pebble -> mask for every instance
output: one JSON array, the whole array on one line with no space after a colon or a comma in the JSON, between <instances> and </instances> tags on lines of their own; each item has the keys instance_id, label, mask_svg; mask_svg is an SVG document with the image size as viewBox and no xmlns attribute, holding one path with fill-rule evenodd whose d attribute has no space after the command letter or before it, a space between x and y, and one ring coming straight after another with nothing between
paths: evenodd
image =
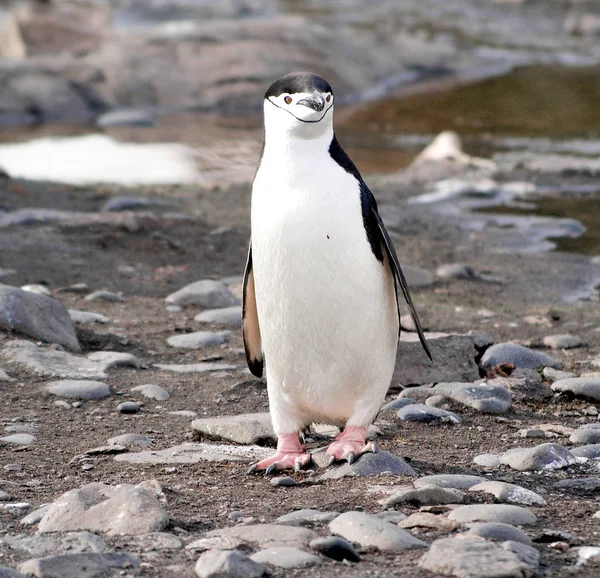
<instances>
[{"instance_id":1,"label":"pebble","mask_svg":"<svg viewBox=\"0 0 600 578\"><path fill-rule=\"evenodd\" d=\"M586 407L582 410L583 415L594 416L598 416L599 412L598 408L595 406L591 405Z\"/></svg>"},{"instance_id":2,"label":"pebble","mask_svg":"<svg viewBox=\"0 0 600 578\"><path fill-rule=\"evenodd\" d=\"M542 506L546 505L546 501L538 494L532 491L517 485L498 481L486 481L471 487L469 491L473 492L482 491L494 495L499 502L523 505L533 505Z\"/></svg>"},{"instance_id":3,"label":"pebble","mask_svg":"<svg viewBox=\"0 0 600 578\"><path fill-rule=\"evenodd\" d=\"M590 459L600 459L600 443L596 443L577 447L570 450L571 454L576 457L582 457Z\"/></svg>"},{"instance_id":4,"label":"pebble","mask_svg":"<svg viewBox=\"0 0 600 578\"><path fill-rule=\"evenodd\" d=\"M341 465L331 469L320 476L318 480L337 479L345 477L381 476L398 475L416 476L416 473L410 465L400 457L385 451L378 451L374 453L370 452L361 455L353 464L344 463Z\"/></svg>"},{"instance_id":5,"label":"pebble","mask_svg":"<svg viewBox=\"0 0 600 578\"><path fill-rule=\"evenodd\" d=\"M318 537L317 533L307 528L287 525L267 524L251 524L218 529L203 534L203 538L214 538L237 539L247 543L256 544L257 548L266 549L273 547L286 546L300 548L307 547L312 540Z\"/></svg>"},{"instance_id":6,"label":"pebble","mask_svg":"<svg viewBox=\"0 0 600 578\"><path fill-rule=\"evenodd\" d=\"M571 443L578 444L586 444L588 445L600 443L600 424L585 424L572 433L569 439Z\"/></svg>"},{"instance_id":7,"label":"pebble","mask_svg":"<svg viewBox=\"0 0 600 578\"><path fill-rule=\"evenodd\" d=\"M501 463L519 471L529 471L550 470L563 468L574 464L576 460L569 450L563 446L556 444L546 443L530 448L516 448L509 450L501 455Z\"/></svg>"},{"instance_id":8,"label":"pebble","mask_svg":"<svg viewBox=\"0 0 600 578\"><path fill-rule=\"evenodd\" d=\"M96 313L69 309L68 312L73 323L82 325L95 323L106 324L110 321L106 316Z\"/></svg>"},{"instance_id":9,"label":"pebble","mask_svg":"<svg viewBox=\"0 0 600 578\"><path fill-rule=\"evenodd\" d=\"M130 353L111 351L99 351L88 354L87 359L104 364L105 369L109 369L115 367L131 367L137 369L145 368L144 366L136 356Z\"/></svg>"},{"instance_id":10,"label":"pebble","mask_svg":"<svg viewBox=\"0 0 600 578\"><path fill-rule=\"evenodd\" d=\"M562 379L555 382L551 385L552 390L556 392L569 393L575 396L596 401L600 401L600 378L589 377L591 378L583 377L575 378Z\"/></svg>"},{"instance_id":11,"label":"pebble","mask_svg":"<svg viewBox=\"0 0 600 578\"><path fill-rule=\"evenodd\" d=\"M167 371L178 373L200 373L218 371L236 370L236 366L228 364L213 363L207 362L200 362L202 363L190 364L156 364L155 367Z\"/></svg>"},{"instance_id":12,"label":"pebble","mask_svg":"<svg viewBox=\"0 0 600 578\"><path fill-rule=\"evenodd\" d=\"M276 443L277 439L273 429L270 414L266 413L244 414L239 415L197 419L193 421L191 425L192 430L204 437L208 439L217 440L224 440L236 443L248 445L255 444L264 444L265 440Z\"/></svg>"},{"instance_id":13,"label":"pebble","mask_svg":"<svg viewBox=\"0 0 600 578\"><path fill-rule=\"evenodd\" d=\"M83 578L92 578L103 575L113 574L115 570L123 570L137 567L139 563L134 557L127 553L117 552L98 553L93 552L85 553L70 553L29 560L20 565L19 570L24 574L36 576L40 578L72 577Z\"/></svg>"},{"instance_id":14,"label":"pebble","mask_svg":"<svg viewBox=\"0 0 600 578\"><path fill-rule=\"evenodd\" d=\"M446 279L450 278L461 279L472 279L476 277L474 270L468 265L461 263L453 263L451 264L446 264L438 266L435 273L438 277Z\"/></svg>"},{"instance_id":15,"label":"pebble","mask_svg":"<svg viewBox=\"0 0 600 578\"><path fill-rule=\"evenodd\" d=\"M7 501L11 500L11 496L7 492L0 490L0 501Z\"/></svg>"},{"instance_id":16,"label":"pebble","mask_svg":"<svg viewBox=\"0 0 600 578\"><path fill-rule=\"evenodd\" d=\"M259 578L263 576L266 570L264 566L252 560L240 552L235 550L231 551L209 550L200 556L195 565L194 570L196 575L200 578Z\"/></svg>"},{"instance_id":17,"label":"pebble","mask_svg":"<svg viewBox=\"0 0 600 578\"><path fill-rule=\"evenodd\" d=\"M387 508L400 504L432 505L447 504L454 504L463 503L464 499L464 493L458 489L446 488L432 485L430 486L421 486L418 488L406 488L394 493L383 501L382 505Z\"/></svg>"},{"instance_id":18,"label":"pebble","mask_svg":"<svg viewBox=\"0 0 600 578\"><path fill-rule=\"evenodd\" d=\"M241 326L242 308L238 305L216 309L209 309L195 316L194 320L198 322L223 325L235 328L240 328Z\"/></svg>"},{"instance_id":19,"label":"pebble","mask_svg":"<svg viewBox=\"0 0 600 578\"><path fill-rule=\"evenodd\" d=\"M476 522L497 522L515 525L514 526L536 524L536 516L528 509L519 506L500 504L482 504L480 505L468 505L460 506L449 513L448 518L461 523Z\"/></svg>"},{"instance_id":20,"label":"pebble","mask_svg":"<svg viewBox=\"0 0 600 578\"><path fill-rule=\"evenodd\" d=\"M297 481L288 476L281 476L272 478L270 482L272 486L277 487L292 487L297 485Z\"/></svg>"},{"instance_id":21,"label":"pebble","mask_svg":"<svg viewBox=\"0 0 600 578\"><path fill-rule=\"evenodd\" d=\"M175 292L167 296L164 300L169 304L176 304L181 306L198 305L204 309L210 309L230 307L235 305L239 306L240 302L229 289L226 284L220 281L210 280L202 280L190 284Z\"/></svg>"},{"instance_id":22,"label":"pebble","mask_svg":"<svg viewBox=\"0 0 600 578\"><path fill-rule=\"evenodd\" d=\"M577 377L577 375L573 373L565 371L555 369L551 367L544 367L542 374L545 379L551 382L554 382L560 380Z\"/></svg>"},{"instance_id":23,"label":"pebble","mask_svg":"<svg viewBox=\"0 0 600 578\"><path fill-rule=\"evenodd\" d=\"M596 477L590 477L586 478L564 479L559 481L554 484L555 489L579 495L596 495L600 490L600 478Z\"/></svg>"},{"instance_id":24,"label":"pebble","mask_svg":"<svg viewBox=\"0 0 600 578\"><path fill-rule=\"evenodd\" d=\"M365 548L373 547L385 552L398 552L406 549L427 546L424 542L416 538L406 531L390 523L363 512L350 511L342 514L329 523L329 528L331 532Z\"/></svg>"},{"instance_id":25,"label":"pebble","mask_svg":"<svg viewBox=\"0 0 600 578\"><path fill-rule=\"evenodd\" d=\"M527 545L531 545L533 540L521 529L509 524L494 522L477 522L468 524L469 531L465 534L479 536L483 538L497 542L503 542L507 541L520 542Z\"/></svg>"},{"instance_id":26,"label":"pebble","mask_svg":"<svg viewBox=\"0 0 600 578\"><path fill-rule=\"evenodd\" d=\"M438 408L429 406L422 404L412 404L402 408L397 412L397 416L403 421L422 421L426 422L433 421L440 421L448 423L458 424L462 423L460 419L455 413Z\"/></svg>"},{"instance_id":27,"label":"pebble","mask_svg":"<svg viewBox=\"0 0 600 578\"><path fill-rule=\"evenodd\" d=\"M107 444L110 445L130 447L139 447L146 448L151 446L153 442L152 439L142 434L132 433L126 433L118 436L112 437L107 440Z\"/></svg>"},{"instance_id":28,"label":"pebble","mask_svg":"<svg viewBox=\"0 0 600 578\"><path fill-rule=\"evenodd\" d=\"M554 359L544 353L533 351L520 345L512 343L501 343L492 346L485 352L481 360L481 367L483 371L502 363L512 363L517 368L521 368L536 369L540 367L549 367L558 368L560 364Z\"/></svg>"},{"instance_id":29,"label":"pebble","mask_svg":"<svg viewBox=\"0 0 600 578\"><path fill-rule=\"evenodd\" d=\"M217 333L202 331L201 331L173 336L167 339L167 343L172 347L186 349L200 349L206 347L219 345L225 342L225 336L223 332Z\"/></svg>"},{"instance_id":30,"label":"pebble","mask_svg":"<svg viewBox=\"0 0 600 578\"><path fill-rule=\"evenodd\" d=\"M46 390L55 395L72 399L87 400L96 400L111 396L110 387L105 383L96 381L78 380L59 380L50 382L46 386Z\"/></svg>"},{"instance_id":31,"label":"pebble","mask_svg":"<svg viewBox=\"0 0 600 578\"><path fill-rule=\"evenodd\" d=\"M418 527L434 529L438 531L451 532L461 527L460 523L449 519L442 516L426 512L419 512L412 514L398 523L398 527L408 529Z\"/></svg>"},{"instance_id":32,"label":"pebble","mask_svg":"<svg viewBox=\"0 0 600 578\"><path fill-rule=\"evenodd\" d=\"M330 536L326 537L313 539L309 544L310 548L329 558L339 561L359 562L361 559L360 555L350 543L342 538L335 536Z\"/></svg>"},{"instance_id":33,"label":"pebble","mask_svg":"<svg viewBox=\"0 0 600 578\"><path fill-rule=\"evenodd\" d=\"M406 397L400 398L400 397L386 404L381 408L381 412L392 410L397 410L402 408L406 406L418 403L416 400Z\"/></svg>"},{"instance_id":34,"label":"pebble","mask_svg":"<svg viewBox=\"0 0 600 578\"><path fill-rule=\"evenodd\" d=\"M83 298L87 301L101 300L111 302L125 302L126 300L121 293L116 293L105 290L99 290L91 293Z\"/></svg>"},{"instance_id":35,"label":"pebble","mask_svg":"<svg viewBox=\"0 0 600 578\"><path fill-rule=\"evenodd\" d=\"M378 518L391 523L396 524L401 521L407 518L407 515L399 511L387 510L373 515Z\"/></svg>"},{"instance_id":36,"label":"pebble","mask_svg":"<svg viewBox=\"0 0 600 578\"><path fill-rule=\"evenodd\" d=\"M296 526L309 526L315 524L329 523L340 514L337 512L324 512L317 510L308 508L295 511L277 518L276 523L280 524Z\"/></svg>"},{"instance_id":37,"label":"pebble","mask_svg":"<svg viewBox=\"0 0 600 578\"><path fill-rule=\"evenodd\" d=\"M281 568L303 568L317 565L322 563L322 559L314 554L291 547L273 547L268 549L262 550L252 555L249 559L261 564L269 564Z\"/></svg>"},{"instance_id":38,"label":"pebble","mask_svg":"<svg viewBox=\"0 0 600 578\"><path fill-rule=\"evenodd\" d=\"M543 430L532 428L528 428L526 429L522 429L518 432L520 437L525 438L545 438L547 434Z\"/></svg>"},{"instance_id":39,"label":"pebble","mask_svg":"<svg viewBox=\"0 0 600 578\"><path fill-rule=\"evenodd\" d=\"M580 337L575 335L565 334L560 335L551 335L543 337L543 344L553 349L568 349L580 347L583 343Z\"/></svg>"},{"instance_id":40,"label":"pebble","mask_svg":"<svg viewBox=\"0 0 600 578\"><path fill-rule=\"evenodd\" d=\"M417 488L428 486L436 486L442 488L452 488L462 490L468 490L475 485L486 481L487 479L479 476L456 474L438 474L432 475L424 476L414 481L414 486Z\"/></svg>"},{"instance_id":41,"label":"pebble","mask_svg":"<svg viewBox=\"0 0 600 578\"><path fill-rule=\"evenodd\" d=\"M0 445L11 445L26 446L31 444L35 442L36 438L34 435L23 433L19 434L13 434L8 436L0 437Z\"/></svg>"},{"instance_id":42,"label":"pebble","mask_svg":"<svg viewBox=\"0 0 600 578\"><path fill-rule=\"evenodd\" d=\"M154 384L144 384L132 388L131 392L138 391L146 398L153 399L159 401L166 401L171 397L168 391L162 387Z\"/></svg>"},{"instance_id":43,"label":"pebble","mask_svg":"<svg viewBox=\"0 0 600 578\"><path fill-rule=\"evenodd\" d=\"M128 414L132 414L136 413L140 411L140 405L136 402L129 401L127 402L123 402L117 405L117 409L119 413Z\"/></svg>"}]
</instances>

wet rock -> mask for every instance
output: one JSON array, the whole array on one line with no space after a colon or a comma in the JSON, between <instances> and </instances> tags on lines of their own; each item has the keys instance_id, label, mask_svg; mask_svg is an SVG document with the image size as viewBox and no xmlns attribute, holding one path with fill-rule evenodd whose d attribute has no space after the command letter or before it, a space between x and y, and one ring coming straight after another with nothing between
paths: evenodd
<instances>
[{"instance_id":1,"label":"wet rock","mask_svg":"<svg viewBox=\"0 0 600 578\"><path fill-rule=\"evenodd\" d=\"M251 556L250 559L261 564L269 564L281 568L302 568L317 565L322 563L322 559L314 554L291 547L273 547L268 549L259 551Z\"/></svg>"},{"instance_id":2,"label":"wet rock","mask_svg":"<svg viewBox=\"0 0 600 578\"><path fill-rule=\"evenodd\" d=\"M499 502L526 505L532 505L543 506L547 503L540 495L532 491L517 485L496 481L487 481L471 487L468 491L475 492L482 491L494 495Z\"/></svg>"},{"instance_id":3,"label":"wet rock","mask_svg":"<svg viewBox=\"0 0 600 578\"><path fill-rule=\"evenodd\" d=\"M91 578L103 576L112 571L130 569L139 566L139 561L129 554L118 552L109 552L107 553L70 553L29 560L20 565L19 570L25 574L43 578Z\"/></svg>"},{"instance_id":4,"label":"wet rock","mask_svg":"<svg viewBox=\"0 0 600 578\"><path fill-rule=\"evenodd\" d=\"M236 369L236 366L228 364L205 362L193 364L156 364L155 367L167 371L178 373L201 373L217 371L227 371Z\"/></svg>"},{"instance_id":5,"label":"wet rock","mask_svg":"<svg viewBox=\"0 0 600 578\"><path fill-rule=\"evenodd\" d=\"M201 280L188 285L166 297L165 301L170 304L175 304L183 306L192 305L198 305L205 309L210 309L230 307L235 305L240 306L239 301L223 282L211 280Z\"/></svg>"},{"instance_id":6,"label":"wet rock","mask_svg":"<svg viewBox=\"0 0 600 578\"><path fill-rule=\"evenodd\" d=\"M542 373L543 377L547 380L552 383L560 380L577 377L577 375L573 373L565 371L558 370L551 367L545 367Z\"/></svg>"},{"instance_id":7,"label":"wet rock","mask_svg":"<svg viewBox=\"0 0 600 578\"><path fill-rule=\"evenodd\" d=\"M332 533L339 535L351 542L356 543L365 548L372 547L385 552L398 552L409 548L424 547L426 544L406 531L390 523L363 512L350 511L342 514L329 523L329 528Z\"/></svg>"},{"instance_id":8,"label":"wet rock","mask_svg":"<svg viewBox=\"0 0 600 578\"><path fill-rule=\"evenodd\" d=\"M119 413L126 414L134 414L140 411L141 407L137 402L128 401L130 402L123 402L117 405L117 409Z\"/></svg>"},{"instance_id":9,"label":"wet rock","mask_svg":"<svg viewBox=\"0 0 600 578\"><path fill-rule=\"evenodd\" d=\"M151 384L145 384L131 388L131 392L138 391L146 398L153 399L159 401L165 401L169 399L170 395L168 391L162 387L157 385Z\"/></svg>"},{"instance_id":10,"label":"wet rock","mask_svg":"<svg viewBox=\"0 0 600 578\"><path fill-rule=\"evenodd\" d=\"M109 302L125 302L126 300L121 293L116 293L105 290L97 290L86 296L84 300L89 301L101 300Z\"/></svg>"},{"instance_id":11,"label":"wet rock","mask_svg":"<svg viewBox=\"0 0 600 578\"><path fill-rule=\"evenodd\" d=\"M418 488L406 488L394 493L388 498L383 501L384 507L389 508L399 504L435 505L442 504L456 504L464 502L464 496L463 492L457 489L449 488L443 488L433 485L431 486L421 486Z\"/></svg>"},{"instance_id":12,"label":"wet rock","mask_svg":"<svg viewBox=\"0 0 600 578\"><path fill-rule=\"evenodd\" d=\"M195 316L195 321L206 323L222 325L237 328L241 327L241 320L242 312L241 307L236 305L231 307L207 310Z\"/></svg>"},{"instance_id":13,"label":"wet rock","mask_svg":"<svg viewBox=\"0 0 600 578\"><path fill-rule=\"evenodd\" d=\"M279 524L297 526L309 526L315 524L319 524L328 523L340 514L336 512L324 512L312 509L301 509L282 516L276 519L276 523Z\"/></svg>"},{"instance_id":14,"label":"wet rock","mask_svg":"<svg viewBox=\"0 0 600 578\"><path fill-rule=\"evenodd\" d=\"M193 431L208 439L221 440L225 440L237 443L249 445L254 444L263 444L266 442L276 442L276 436L273 430L269 413L259 413L257 414L246 414L194 420L191 425Z\"/></svg>"},{"instance_id":15,"label":"wet rock","mask_svg":"<svg viewBox=\"0 0 600 578\"><path fill-rule=\"evenodd\" d=\"M596 495L600 494L600 478L596 477L587 477L589 478L566 479L560 480L554 484L554 488L557 490L578 495Z\"/></svg>"},{"instance_id":16,"label":"wet rock","mask_svg":"<svg viewBox=\"0 0 600 578\"><path fill-rule=\"evenodd\" d=\"M70 309L68 312L72 322L80 325L96 323L104 324L109 323L109 319L103 315L91 312L75 310Z\"/></svg>"},{"instance_id":17,"label":"wet rock","mask_svg":"<svg viewBox=\"0 0 600 578\"><path fill-rule=\"evenodd\" d=\"M572 434L569 439L571 443L578 444L586 444L588 445L600 443L600 423L584 424L574 432Z\"/></svg>"},{"instance_id":18,"label":"wet rock","mask_svg":"<svg viewBox=\"0 0 600 578\"><path fill-rule=\"evenodd\" d=\"M16 332L33 338L37 340L58 344L72 351L77 352L81 350L71 319L67 310L61 303L50 297L29 292L18 288L0 284L0 329Z\"/></svg>"},{"instance_id":19,"label":"wet rock","mask_svg":"<svg viewBox=\"0 0 600 578\"><path fill-rule=\"evenodd\" d=\"M138 486L127 484L112 486L99 483L92 483L65 493L55 501L39 523L38 529L40 533L82 530L104 532L110 535L118 535L145 534L162 530L168 522L167 515L155 497L148 491Z\"/></svg>"},{"instance_id":20,"label":"wet rock","mask_svg":"<svg viewBox=\"0 0 600 578\"><path fill-rule=\"evenodd\" d=\"M153 443L151 439L146 436L142 434L130 433L123 434L107 439L107 444L109 445L131 447L141 447L143 448L150 447Z\"/></svg>"},{"instance_id":21,"label":"wet rock","mask_svg":"<svg viewBox=\"0 0 600 578\"><path fill-rule=\"evenodd\" d=\"M600 378L594 378L581 377L577 378L562 379L554 382L551 387L553 391L557 392L568 393L575 396L596 401L600 401Z\"/></svg>"},{"instance_id":22,"label":"wet rock","mask_svg":"<svg viewBox=\"0 0 600 578\"><path fill-rule=\"evenodd\" d=\"M426 512L419 512L412 514L405 519L399 522L398 527L408 529L417 527L424 528L434 529L438 531L452 532L462 526L461 524L442 516Z\"/></svg>"},{"instance_id":23,"label":"wet rock","mask_svg":"<svg viewBox=\"0 0 600 578\"><path fill-rule=\"evenodd\" d=\"M289 476L278 476L280 477L275 477L271 479L271 485L275 487L292 487L297 485L297 481Z\"/></svg>"},{"instance_id":24,"label":"wet rock","mask_svg":"<svg viewBox=\"0 0 600 578\"><path fill-rule=\"evenodd\" d=\"M590 459L600 459L600 443L596 443L582 446L570 449L571 454L576 457L582 457Z\"/></svg>"},{"instance_id":25,"label":"wet rock","mask_svg":"<svg viewBox=\"0 0 600 578\"><path fill-rule=\"evenodd\" d=\"M501 462L518 471L533 471L559 469L566 467L575 463L575 459L568 449L557 444L546 443L530 448L516 448L506 451L501 457Z\"/></svg>"},{"instance_id":26,"label":"wet rock","mask_svg":"<svg viewBox=\"0 0 600 578\"><path fill-rule=\"evenodd\" d=\"M433 421L440 421L448 423L458 424L462 423L460 419L455 413L438 408L420 404L412 404L402 408L397 412L397 416L403 421L422 421L426 422Z\"/></svg>"},{"instance_id":27,"label":"wet rock","mask_svg":"<svg viewBox=\"0 0 600 578\"><path fill-rule=\"evenodd\" d=\"M459 381L464 382L472 382L479 379L479 373L474 360L477 353L472 335L447 334L425 333L434 361L430 362L423 351L417 336L413 333L403 332L399 344L396 359L396 364L392 381L392 385L422 385L430 383Z\"/></svg>"},{"instance_id":28,"label":"wet rock","mask_svg":"<svg viewBox=\"0 0 600 578\"><path fill-rule=\"evenodd\" d=\"M387 475L403 475L414 476L416 473L411 466L400 457L394 455L386 451L379 451L375 453L365 453L352 464L345 463L326 472L320 476L319 480L332 479L339 479L345 477L357 477Z\"/></svg>"},{"instance_id":29,"label":"wet rock","mask_svg":"<svg viewBox=\"0 0 600 578\"><path fill-rule=\"evenodd\" d=\"M76 380L60 380L58 381L49 382L46 386L47 391L55 395L72 399L89 400L96 400L111 396L109 385L105 383L96 381Z\"/></svg>"},{"instance_id":30,"label":"wet rock","mask_svg":"<svg viewBox=\"0 0 600 578\"><path fill-rule=\"evenodd\" d=\"M493 577L514 578L527 578L533 575L532 569L521 561L518 556L496 543L470 539L443 538L434 541L429 550L419 561L419 566L437 575L452 575L461 578L489 578Z\"/></svg>"},{"instance_id":31,"label":"wet rock","mask_svg":"<svg viewBox=\"0 0 600 578\"><path fill-rule=\"evenodd\" d=\"M455 263L451 264L440 265L436 270L436 276L446 279L452 278L457 279L472 279L476 277L474 270L469 266L462 263Z\"/></svg>"},{"instance_id":32,"label":"wet rock","mask_svg":"<svg viewBox=\"0 0 600 578\"><path fill-rule=\"evenodd\" d=\"M540 367L549 367L558 368L560 364L555 360L549 356L543 353L534 351L520 345L512 343L502 343L491 346L484 354L481 360L481 366L484 371L502 363L512 363L517 368L536 369Z\"/></svg>"},{"instance_id":33,"label":"wet rock","mask_svg":"<svg viewBox=\"0 0 600 578\"><path fill-rule=\"evenodd\" d=\"M468 490L475 485L486 481L486 478L478 476L455 474L438 474L432 475L424 476L414 481L414 485L416 488L420 488L428 486L435 486L443 488L452 488L462 490Z\"/></svg>"},{"instance_id":34,"label":"wet rock","mask_svg":"<svg viewBox=\"0 0 600 578\"><path fill-rule=\"evenodd\" d=\"M68 551L70 553L93 552L102 552L106 550L106 544L102 538L89 532L69 532L49 535L39 535L19 537L11 537L7 536L4 541L10 548L23 551L32 556L39 557L45 556L49 554L63 553Z\"/></svg>"},{"instance_id":35,"label":"wet rock","mask_svg":"<svg viewBox=\"0 0 600 578\"><path fill-rule=\"evenodd\" d=\"M201 556L197 561L194 568L195 574L200 578L259 578L263 576L266 570L264 566L252 560L237 550L229 551L209 550Z\"/></svg>"},{"instance_id":36,"label":"wet rock","mask_svg":"<svg viewBox=\"0 0 600 578\"><path fill-rule=\"evenodd\" d=\"M13 434L8 436L0 437L0 446L4 445L19 446L26 446L31 444L35 442L36 438L34 435L23 433L19 434Z\"/></svg>"},{"instance_id":37,"label":"wet rock","mask_svg":"<svg viewBox=\"0 0 600 578\"><path fill-rule=\"evenodd\" d=\"M0 358L16 366L39 376L72 379L95 379L108 377L103 365L71 354L64 351L48 348L39 347L32 343L21 340L16 340L8 343L0 353Z\"/></svg>"},{"instance_id":38,"label":"wet rock","mask_svg":"<svg viewBox=\"0 0 600 578\"><path fill-rule=\"evenodd\" d=\"M317 538L310 542L309 546L314 550L329 558L339 561L346 560L352 562L359 562L361 557L351 544L342 538L335 536L327 536L329 537Z\"/></svg>"},{"instance_id":39,"label":"wet rock","mask_svg":"<svg viewBox=\"0 0 600 578\"><path fill-rule=\"evenodd\" d=\"M581 339L579 336L566 334L560 335L551 335L543 337L543 344L553 349L568 349L580 347L583 344Z\"/></svg>"},{"instance_id":40,"label":"wet rock","mask_svg":"<svg viewBox=\"0 0 600 578\"><path fill-rule=\"evenodd\" d=\"M202 331L172 336L166 340L171 347L187 349L200 349L206 347L219 345L225 342L224 334Z\"/></svg>"},{"instance_id":41,"label":"wet rock","mask_svg":"<svg viewBox=\"0 0 600 578\"><path fill-rule=\"evenodd\" d=\"M531 538L523 531L513 525L495 522L480 522L469 524L469 530L467 534L481 537L487 540L498 542L503 542L507 541L518 542L528 545L532 544Z\"/></svg>"},{"instance_id":42,"label":"wet rock","mask_svg":"<svg viewBox=\"0 0 600 578\"><path fill-rule=\"evenodd\" d=\"M96 119L96 125L101 128L120 126L152 126L155 124L152 114L146 110L140 109L120 109L108 112L101 115ZM124 209L113 209L110 208L102 210L122 210Z\"/></svg>"},{"instance_id":43,"label":"wet rock","mask_svg":"<svg viewBox=\"0 0 600 578\"><path fill-rule=\"evenodd\" d=\"M223 538L227 539L231 538L238 539L245 543L254 544L259 548L264 549L283 546L288 547L304 548L308 545L310 541L318 537L317 533L307 528L286 525L266 524L254 524L250 525L238 526L218 529L211 531L203 535L204 538Z\"/></svg>"},{"instance_id":44,"label":"wet rock","mask_svg":"<svg viewBox=\"0 0 600 578\"><path fill-rule=\"evenodd\" d=\"M461 523L478 522L496 522L510 524L516 526L534 524L536 523L536 516L528 509L519 506L500 504L484 504L480 505L470 505L460 506L449 513L448 518Z\"/></svg>"},{"instance_id":45,"label":"wet rock","mask_svg":"<svg viewBox=\"0 0 600 578\"><path fill-rule=\"evenodd\" d=\"M88 354L87 358L93 361L103 364L106 370L114 367L131 367L139 370L143 365L137 357L131 353L107 351L99 351Z\"/></svg>"}]
</instances>

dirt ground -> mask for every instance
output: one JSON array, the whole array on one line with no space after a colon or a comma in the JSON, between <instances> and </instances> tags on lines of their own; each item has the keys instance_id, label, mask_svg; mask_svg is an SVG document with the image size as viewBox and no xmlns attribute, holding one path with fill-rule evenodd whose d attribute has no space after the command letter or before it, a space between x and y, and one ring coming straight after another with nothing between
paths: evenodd
<instances>
[{"instance_id":1,"label":"dirt ground","mask_svg":"<svg viewBox=\"0 0 600 578\"><path fill-rule=\"evenodd\" d=\"M111 484L157 479L166 493L169 528L187 542L206 531L234 524L228 515L238 510L260 522L269 522L292 510L307 507L339 512L360 508L373 513L380 511L377 494L367 493L369 486L408 483L401 476L316 482L303 472L292 475L301 483L292 488L274 488L263 475L246 475L246 465L204 464L171 467L131 465L114 461L113 456L96 456L87 472L73 458L119 434L131 432L149 435L158 450L193 439L189 418L167 413L178 410L193 410L201 416L229 415L269 410L265 384L247 373L240 334L223 345L187 353L170 348L165 340L172 335L201 329L194 306L179 312L167 312L163 297L194 280L242 275L249 234L249 187L207 190L188 188L130 190L77 188L6 180L0 184L0 209L47 208L81 212L60 222L13 225L0 229L2 283L18 286L28 283L45 283L66 307L106 314L111 323L77 329L84 352L106 349L131 352L149 367L145 370L114 368L107 381L115 395L68 410L55 406L41 379L11 370L17 381L0 385L0 422L8 426L17 416L38 427L37 442L23 449L0 448L0 488L35 507L55 499L62 493L93 481ZM421 209L404 206L404 192L380 191L380 205L400 207L402 215L395 236L400 262L433 270L440 263L464 261L477 271L497 276L501 281L441 280L412 294L427 326L433 331L464 332L482 328L497 341L517 340L538 345L546 334L577 333L587 345L574 350L553 352L565 369L578 371L578 362L600 354L600 309L597 302L562 303L556 289L566 284L578 258L558 253L519 256L495 255L485 249L485 237L475 238ZM559 423L573 427L597 419L581 412L590 402L555 397L545 402L516 403L508 413L497 417L461 410L462 425L403 424L386 414L378 447L406 457L418 474L455 473L487 475L486 470L472 463L474 455L540 443L518 437L518 429L538 423ZM599 576L600 566L575 569L577 545L599 545L600 520L591 516L600 509L598 495L577 496L557 492L552 486L559 478L597 475L591 464L545 473L520 473L504 468L489 477L522 485L543 495L548 505L534 508L539 522L526 530L534 537L547 527L575 535L570 546L536 544L542 554L540 575L554 577L570 575ZM367 551L357 566L328 561L316 569L277 571L276 576L388 576L423 577L433 575L415 566L422 550L390 555ZM106 538L113 547L139 556L143 563L131 576L192 576L197 554L181 549L149 553L136 552L127 538ZM132 386L153 382L166 388L173 396L166 402L145 401L139 414L125 416L116 411L117 402L136 398ZM191 363L210 358L234 365L237 369L212 375L172 374L153 367L156 363ZM174 205L146 207L138 211L98 213L104 202L117 195L144 196ZM74 283L86 283L90 290L122 291L126 302L85 301L83 295L55 291ZM0 535L26 532L15 517L0 510ZM29 556L0 546L0 563L15 567ZM523 324L524 315L547 316L549 327ZM443 535L432 531L413 532L428 543ZM0 332L0 347L16 336Z\"/></svg>"}]
</instances>

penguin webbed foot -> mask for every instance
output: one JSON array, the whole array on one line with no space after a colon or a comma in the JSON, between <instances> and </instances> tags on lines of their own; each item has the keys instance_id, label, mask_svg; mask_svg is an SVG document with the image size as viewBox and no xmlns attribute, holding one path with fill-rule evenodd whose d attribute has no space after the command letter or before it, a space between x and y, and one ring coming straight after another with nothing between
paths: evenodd
<instances>
[{"instance_id":1,"label":"penguin webbed foot","mask_svg":"<svg viewBox=\"0 0 600 578\"><path fill-rule=\"evenodd\" d=\"M266 476L274 472L283 470L292 469L295 471L299 471L310 463L312 459L311 455L307 452L304 447L300 442L298 434L283 434L279 436L277 450L274 455L258 462L252 465L248 470L248 474L259 472L264 470Z\"/></svg>"},{"instance_id":2,"label":"penguin webbed foot","mask_svg":"<svg viewBox=\"0 0 600 578\"><path fill-rule=\"evenodd\" d=\"M377 449L374 442L370 442L366 443L366 427L347 426L341 433L336 436L334 440L327 449L327 453L329 456L328 467L335 462L344 460L351 464L355 462L362 454L369 452L376 453Z\"/></svg>"}]
</instances>

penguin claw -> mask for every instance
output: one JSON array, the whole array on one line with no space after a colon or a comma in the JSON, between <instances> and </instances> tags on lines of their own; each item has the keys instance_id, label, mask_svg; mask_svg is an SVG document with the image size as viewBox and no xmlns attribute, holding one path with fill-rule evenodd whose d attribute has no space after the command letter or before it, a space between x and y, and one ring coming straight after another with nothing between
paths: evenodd
<instances>
[{"instance_id":1,"label":"penguin claw","mask_svg":"<svg viewBox=\"0 0 600 578\"><path fill-rule=\"evenodd\" d=\"M328 461L327 466L331 466L336 460L334 455L330 456Z\"/></svg>"},{"instance_id":2,"label":"penguin claw","mask_svg":"<svg viewBox=\"0 0 600 578\"><path fill-rule=\"evenodd\" d=\"M265 471L265 475L269 475L274 471L277 469L277 463L273 463L267 467Z\"/></svg>"},{"instance_id":3,"label":"penguin claw","mask_svg":"<svg viewBox=\"0 0 600 578\"><path fill-rule=\"evenodd\" d=\"M355 454L351 452L347 454L346 459L349 465L353 464L355 460Z\"/></svg>"},{"instance_id":4,"label":"penguin claw","mask_svg":"<svg viewBox=\"0 0 600 578\"><path fill-rule=\"evenodd\" d=\"M294 465L294 470L295 472L299 472L301 470L302 466L300 462L296 462Z\"/></svg>"},{"instance_id":5,"label":"penguin claw","mask_svg":"<svg viewBox=\"0 0 600 578\"><path fill-rule=\"evenodd\" d=\"M256 471L257 465L258 464L254 464L248 469L247 473L248 475L252 474Z\"/></svg>"}]
</instances>

